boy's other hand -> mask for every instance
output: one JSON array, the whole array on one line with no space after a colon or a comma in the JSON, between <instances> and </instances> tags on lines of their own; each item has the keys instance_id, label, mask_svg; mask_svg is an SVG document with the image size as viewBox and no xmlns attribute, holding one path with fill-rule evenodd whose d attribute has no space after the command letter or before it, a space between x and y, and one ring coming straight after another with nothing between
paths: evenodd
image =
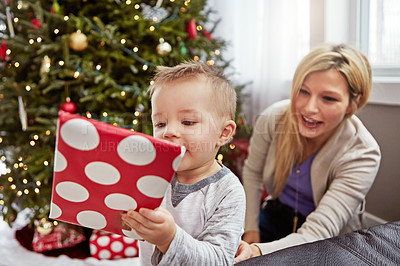
<instances>
[{"instance_id":1,"label":"boy's other hand","mask_svg":"<svg viewBox=\"0 0 400 266\"><path fill-rule=\"evenodd\" d=\"M122 220L135 230L144 240L157 246L158 249L164 254L167 250L175 235L176 231L176 227L175 222L173 216L165 209L161 207L154 210L142 208L138 211L130 210L125 214L122 215Z\"/></svg>"}]
</instances>

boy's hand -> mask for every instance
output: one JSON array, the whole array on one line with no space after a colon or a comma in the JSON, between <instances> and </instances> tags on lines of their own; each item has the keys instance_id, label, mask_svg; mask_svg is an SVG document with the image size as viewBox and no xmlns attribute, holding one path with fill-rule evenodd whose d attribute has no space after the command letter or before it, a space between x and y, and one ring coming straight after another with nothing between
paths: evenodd
<instances>
[{"instance_id":1,"label":"boy's hand","mask_svg":"<svg viewBox=\"0 0 400 266\"><path fill-rule=\"evenodd\" d=\"M154 210L142 208L138 211L130 210L126 213L122 215L122 220L135 230L143 239L157 246L158 249L164 254L167 250L175 235L176 231L176 227L175 222L173 216L165 209L161 207Z\"/></svg>"}]
</instances>

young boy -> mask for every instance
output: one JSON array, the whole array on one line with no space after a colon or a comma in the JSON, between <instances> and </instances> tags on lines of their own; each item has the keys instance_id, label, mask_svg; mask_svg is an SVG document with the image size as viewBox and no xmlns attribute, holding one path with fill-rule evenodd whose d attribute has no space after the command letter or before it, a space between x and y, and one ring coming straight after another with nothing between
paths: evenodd
<instances>
[{"instance_id":1,"label":"young boy","mask_svg":"<svg viewBox=\"0 0 400 266\"><path fill-rule=\"evenodd\" d=\"M142 265L232 265L242 235L245 211L245 194L239 179L227 168L215 160L219 148L231 140L237 127L234 121L236 106L236 94L229 81L218 71L203 63L197 62L187 62L174 67L160 67L149 89L151 97L154 136L185 146L186 152L166 193L160 208L153 210L143 208L137 211L130 210L122 216L123 221L134 229L145 241L140 241L139 251Z\"/></svg>"}]
</instances>

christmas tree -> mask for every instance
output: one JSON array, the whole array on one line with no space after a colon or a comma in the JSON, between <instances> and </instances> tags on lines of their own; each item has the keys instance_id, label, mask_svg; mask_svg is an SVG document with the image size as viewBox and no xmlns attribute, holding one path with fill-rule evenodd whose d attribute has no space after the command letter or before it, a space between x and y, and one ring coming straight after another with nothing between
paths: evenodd
<instances>
[{"instance_id":1,"label":"christmas tree","mask_svg":"<svg viewBox=\"0 0 400 266\"><path fill-rule=\"evenodd\" d=\"M0 176L0 207L4 220L11 225L20 210L28 208L33 211L32 220L48 217L50 201L57 115L60 108L80 115L148 134L152 133L149 96L147 90L156 66L161 65L172 66L187 60L200 60L221 68L226 72L230 63L223 58L223 52L227 45L223 40L213 38L212 34L219 21L210 20L212 10L206 10L206 0L142 0L104 0L100 1L72 0L37 1L33 0L1 0L0 5L0 160L6 164L6 174ZM238 111L237 122L239 126L237 135L248 134L248 128L240 114L243 97L243 85L238 85ZM225 147L217 157L229 166L234 166L233 159L239 151L232 145Z\"/></svg>"}]
</instances>

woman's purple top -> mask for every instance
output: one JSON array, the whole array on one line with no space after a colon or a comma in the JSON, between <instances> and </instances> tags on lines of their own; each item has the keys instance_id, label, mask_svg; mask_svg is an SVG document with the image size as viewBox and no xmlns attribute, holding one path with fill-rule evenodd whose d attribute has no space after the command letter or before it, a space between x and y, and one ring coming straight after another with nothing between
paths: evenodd
<instances>
[{"instance_id":1,"label":"woman's purple top","mask_svg":"<svg viewBox=\"0 0 400 266\"><path fill-rule=\"evenodd\" d=\"M285 186L279 198L282 203L296 209L296 190L298 190L298 204L297 211L304 216L308 216L311 212L315 210L315 205L313 199L313 195L311 183L311 166L314 158L317 153L312 154L306 161L299 166L295 164ZM300 170L299 174L296 170Z\"/></svg>"}]
</instances>

